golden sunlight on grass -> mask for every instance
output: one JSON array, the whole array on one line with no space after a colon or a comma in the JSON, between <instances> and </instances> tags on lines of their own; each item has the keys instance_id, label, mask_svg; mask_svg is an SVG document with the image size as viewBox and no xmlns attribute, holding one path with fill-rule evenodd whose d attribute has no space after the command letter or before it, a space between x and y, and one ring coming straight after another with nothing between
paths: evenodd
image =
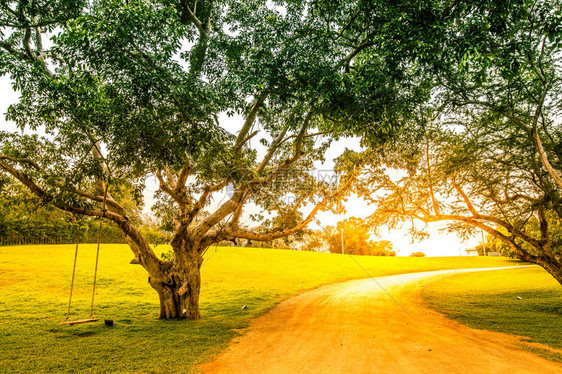
<instances>
[{"instance_id":1,"label":"golden sunlight on grass","mask_svg":"<svg viewBox=\"0 0 562 374\"><path fill-rule=\"evenodd\" d=\"M530 341L546 344L553 347L562 348L562 294L559 283L542 268L537 266L518 269L510 269L477 273L460 274L433 282L424 288L423 295L431 307L445 313L448 317L475 328L511 333L528 337ZM545 356L550 359L562 362L562 355L530 348L532 350ZM529 349L528 345L523 347Z\"/></svg>"},{"instance_id":2,"label":"golden sunlight on grass","mask_svg":"<svg viewBox=\"0 0 562 374\"><path fill-rule=\"evenodd\" d=\"M95 313L100 319L111 319L116 322L113 328L104 327L103 322L69 327L57 324L64 318L70 285L74 247L70 245L0 247L0 312L3 320L0 329L0 372L140 372L168 373L194 371L194 366L222 348L237 333L233 330L245 327L250 319L268 310L282 299L322 284L368 276L349 256L320 253L263 249L212 247L205 255L201 301L202 321L157 321L158 298L147 282L147 275L141 267L127 264L132 257L127 245L107 245L101 246ZM515 265L517 261L498 258L398 258L357 256L356 260L373 276L441 269ZM95 256L95 245L82 245L79 252L73 307L73 318L85 318L88 314ZM158 246L155 253L166 252L170 247Z\"/></svg>"}]
</instances>

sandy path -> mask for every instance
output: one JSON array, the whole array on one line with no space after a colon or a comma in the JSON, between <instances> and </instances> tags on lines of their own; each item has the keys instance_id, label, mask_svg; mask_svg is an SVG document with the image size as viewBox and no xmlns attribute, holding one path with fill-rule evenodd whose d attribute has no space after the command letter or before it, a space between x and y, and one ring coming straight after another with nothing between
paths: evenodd
<instances>
[{"instance_id":1,"label":"sandy path","mask_svg":"<svg viewBox=\"0 0 562 374\"><path fill-rule=\"evenodd\" d=\"M453 274L455 270L407 274L376 278L378 282L406 309L407 313L371 279L359 280L325 286L302 294L281 303L270 312L254 320L249 328L212 362L201 365L200 370L205 373L424 373L562 373L562 365L544 359L516 347L517 339L504 334L472 329L446 319L441 315L424 307L419 296L419 290L427 281ZM456 272L476 271L485 269L471 269Z\"/></svg>"}]
</instances>

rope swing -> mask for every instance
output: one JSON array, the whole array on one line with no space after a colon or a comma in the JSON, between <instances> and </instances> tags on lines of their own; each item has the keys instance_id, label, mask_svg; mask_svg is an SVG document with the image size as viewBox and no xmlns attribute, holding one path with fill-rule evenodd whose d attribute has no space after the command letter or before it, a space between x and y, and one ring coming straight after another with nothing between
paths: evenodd
<instances>
[{"instance_id":1,"label":"rope swing","mask_svg":"<svg viewBox=\"0 0 562 374\"><path fill-rule=\"evenodd\" d=\"M103 217L100 217L99 228L97 240L97 246L95 266L90 309L90 313L87 318L79 320L73 320L70 318L71 306L75 277L75 273L80 241L80 225L78 222L77 228L76 245L74 259L72 276L70 292L67 313L64 321L59 324L64 325L71 325L95 322L100 320L93 315L95 294L97 278L101 238L101 234L103 226ZM108 189L108 185L106 183L103 199L103 211L105 214L106 208L106 202Z\"/></svg>"}]
</instances>

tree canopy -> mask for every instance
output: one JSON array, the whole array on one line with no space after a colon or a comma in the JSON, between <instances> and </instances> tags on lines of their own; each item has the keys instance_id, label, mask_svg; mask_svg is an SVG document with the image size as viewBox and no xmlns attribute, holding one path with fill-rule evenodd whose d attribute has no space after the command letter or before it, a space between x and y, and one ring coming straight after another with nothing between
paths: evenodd
<instances>
[{"instance_id":1,"label":"tree canopy","mask_svg":"<svg viewBox=\"0 0 562 374\"><path fill-rule=\"evenodd\" d=\"M371 218L372 224L396 224L416 219L426 222L450 221L450 229L465 234L479 228L506 244L519 258L541 265L562 284L561 250L558 242L561 208L560 107L561 77L560 44L562 36L562 10L559 2L537 2L516 1L466 5L466 21L449 30L447 39L448 57L443 55L436 61L434 94L431 102L419 109L416 119L409 122L409 131L405 131L383 151L384 156L373 162L358 190L379 206Z\"/></svg>"},{"instance_id":2,"label":"tree canopy","mask_svg":"<svg viewBox=\"0 0 562 374\"><path fill-rule=\"evenodd\" d=\"M366 144L377 145L392 137L418 104L429 98L431 85L422 73L422 62L431 54L456 5L441 1L352 1L334 2L318 0L265 1L115 0L76 1L18 0L0 4L0 74L8 74L21 99L9 108L7 117L23 129L45 128L46 136L2 132L0 138L0 169L22 183L43 202L70 213L103 218L117 225L135 255L135 261L146 269L161 301L160 318L198 318L201 255L210 244L237 238L266 241L291 235L303 229L320 210L341 208L341 197L348 193L357 168L341 168L337 185L319 181L309 171L316 161L322 161L330 140L353 134L362 135ZM159 183L157 208L174 227L172 260L159 260L133 220L118 191L126 188L140 202L146 180L153 175ZM256 230L239 221L250 202L274 217L264 230ZM228 132L219 119L235 115L242 118L236 131ZM210 213L204 210L226 190L226 197Z\"/></svg>"}]
</instances>

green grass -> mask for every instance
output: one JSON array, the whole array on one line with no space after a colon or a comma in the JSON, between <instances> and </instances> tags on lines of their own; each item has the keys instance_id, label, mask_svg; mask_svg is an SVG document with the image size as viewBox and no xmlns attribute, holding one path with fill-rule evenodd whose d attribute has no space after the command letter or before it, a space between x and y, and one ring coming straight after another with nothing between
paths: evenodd
<instances>
[{"instance_id":1,"label":"green grass","mask_svg":"<svg viewBox=\"0 0 562 374\"><path fill-rule=\"evenodd\" d=\"M562 348L562 286L544 270L538 267L461 274L435 281L424 287L423 295L429 306L460 322L476 328L502 332L524 336L529 341L545 344L560 349ZM562 362L562 355L523 345L526 349L541 354L550 359Z\"/></svg>"},{"instance_id":2,"label":"green grass","mask_svg":"<svg viewBox=\"0 0 562 374\"><path fill-rule=\"evenodd\" d=\"M156 319L158 308L157 294L148 285L146 272L140 266L127 264L132 256L126 245L102 245L99 269L95 314L101 319L114 319L115 327L108 328L101 323L61 327L58 323L65 317L70 282L74 247L70 245L0 247L0 373L34 372L185 373L195 370L194 366L222 349L236 333L235 329L246 327L250 319L267 311L282 299L322 284L366 277L366 273L348 256L329 254L265 249L211 248L205 256L201 302L202 321L161 321ZM518 262L497 258L413 258L355 257L372 276L442 269L512 265ZM85 318L88 314L96 245L85 245L80 248L73 306L73 318ZM158 246L155 252L160 253L169 250L164 246Z\"/></svg>"}]
</instances>

